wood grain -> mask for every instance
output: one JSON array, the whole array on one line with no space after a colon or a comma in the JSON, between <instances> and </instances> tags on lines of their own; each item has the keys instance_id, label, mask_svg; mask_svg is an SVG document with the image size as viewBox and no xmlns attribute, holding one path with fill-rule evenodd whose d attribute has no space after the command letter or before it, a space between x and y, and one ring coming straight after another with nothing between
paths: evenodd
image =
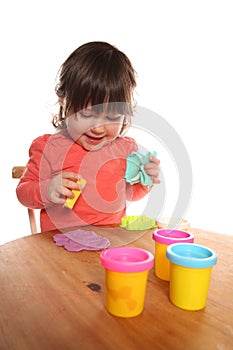
<instances>
[{"instance_id":1,"label":"wood grain","mask_svg":"<svg viewBox=\"0 0 233 350\"><path fill-rule=\"evenodd\" d=\"M12 178L14 178L19 179L23 174L26 168L25 166L14 166L12 169Z\"/></svg>"},{"instance_id":2,"label":"wood grain","mask_svg":"<svg viewBox=\"0 0 233 350\"><path fill-rule=\"evenodd\" d=\"M218 255L218 263L213 269L206 308L200 311L186 311L178 308L171 304L168 297L169 283L158 279L154 274L154 268L150 271L148 280L147 291L144 310L142 314L134 318L125 319L112 316L106 311L104 304L104 271L100 263L100 252L90 252L84 251L77 253L68 252L62 247L57 247L53 241L54 231L26 237L6 244L0 247L0 350L33 350L112 349L178 349L200 350L204 349L229 350L233 348L233 254L232 249L233 237L218 234L197 229L192 229L196 243L205 245L215 250ZM151 231L145 232L132 232L117 228L96 228L97 232L111 239L111 245L125 244L146 249L154 253L154 243Z\"/></svg>"}]
</instances>

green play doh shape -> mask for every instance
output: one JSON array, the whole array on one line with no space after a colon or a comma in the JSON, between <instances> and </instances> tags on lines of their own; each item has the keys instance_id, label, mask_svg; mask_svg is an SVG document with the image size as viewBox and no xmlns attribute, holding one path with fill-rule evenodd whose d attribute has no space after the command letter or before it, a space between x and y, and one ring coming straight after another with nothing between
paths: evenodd
<instances>
[{"instance_id":1,"label":"green play doh shape","mask_svg":"<svg viewBox=\"0 0 233 350\"><path fill-rule=\"evenodd\" d=\"M120 227L122 227L128 230L143 230L153 228L157 227L156 226L155 219L147 217L148 216L125 216L121 219L121 223Z\"/></svg>"}]
</instances>

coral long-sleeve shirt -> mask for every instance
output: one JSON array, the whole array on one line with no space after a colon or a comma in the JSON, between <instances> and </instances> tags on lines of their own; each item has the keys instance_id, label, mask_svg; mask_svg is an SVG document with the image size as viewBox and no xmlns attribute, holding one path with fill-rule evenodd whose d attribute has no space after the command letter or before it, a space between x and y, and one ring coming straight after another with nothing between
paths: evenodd
<instances>
[{"instance_id":1,"label":"coral long-sleeve shirt","mask_svg":"<svg viewBox=\"0 0 233 350\"><path fill-rule=\"evenodd\" d=\"M126 182L124 178L126 169L126 159L129 154L137 150L137 146L134 139L126 137L119 137L99 150L90 152L86 150L62 133L51 135L47 134L39 137L34 140L29 150L29 159L26 170L17 187L16 191L19 201L24 205L30 208L41 209L40 218L41 230L45 231L54 229L68 227L88 225L98 225L119 224L126 211L126 205L127 201L135 201L145 196L148 192L148 188L139 183L132 186ZM62 172L74 172L80 174L86 181L86 185L74 206L72 210L67 208L60 204L54 204L48 198L48 189L50 182L53 177Z\"/></svg>"}]
</instances>

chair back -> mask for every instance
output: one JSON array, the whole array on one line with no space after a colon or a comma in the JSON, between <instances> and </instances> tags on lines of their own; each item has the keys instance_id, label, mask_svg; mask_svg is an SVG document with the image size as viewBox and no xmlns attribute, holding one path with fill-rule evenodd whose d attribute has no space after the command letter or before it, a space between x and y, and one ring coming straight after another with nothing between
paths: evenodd
<instances>
[{"instance_id":1,"label":"chair back","mask_svg":"<svg viewBox=\"0 0 233 350\"><path fill-rule=\"evenodd\" d=\"M28 212L30 227L32 235L33 234L38 233L36 221L34 209L30 208L27 208ZM20 179L22 176L26 168L25 166L14 166L12 169L12 178L15 179Z\"/></svg>"}]
</instances>

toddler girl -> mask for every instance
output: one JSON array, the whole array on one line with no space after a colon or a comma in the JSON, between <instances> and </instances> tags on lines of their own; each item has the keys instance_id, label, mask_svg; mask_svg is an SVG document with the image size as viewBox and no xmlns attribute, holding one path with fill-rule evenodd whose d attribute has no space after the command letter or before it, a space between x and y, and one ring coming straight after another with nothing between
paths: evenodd
<instances>
[{"instance_id":1,"label":"toddler girl","mask_svg":"<svg viewBox=\"0 0 233 350\"><path fill-rule=\"evenodd\" d=\"M115 47L105 42L90 42L79 47L68 57L61 67L56 91L59 105L59 113L53 119L53 124L56 129L54 135L46 134L34 140L29 150L29 159L25 172L18 185L16 190L19 201L28 208L41 209L40 218L41 230L45 231L70 227L88 225L101 225L120 224L122 218L126 213L126 204L128 200L133 201L140 199L148 193L149 189L140 183L131 185L125 181L126 157L138 149L135 139L123 136L130 124L130 119L133 113L134 104L133 93L136 86L135 72L127 56ZM151 176L153 184L159 184L159 160L151 155L149 163L145 165L145 172ZM67 208L66 203L67 198L73 198L74 194L71 190L81 190L81 194L72 208ZM82 188L78 180L85 179L86 185Z\"/></svg>"}]
</instances>

